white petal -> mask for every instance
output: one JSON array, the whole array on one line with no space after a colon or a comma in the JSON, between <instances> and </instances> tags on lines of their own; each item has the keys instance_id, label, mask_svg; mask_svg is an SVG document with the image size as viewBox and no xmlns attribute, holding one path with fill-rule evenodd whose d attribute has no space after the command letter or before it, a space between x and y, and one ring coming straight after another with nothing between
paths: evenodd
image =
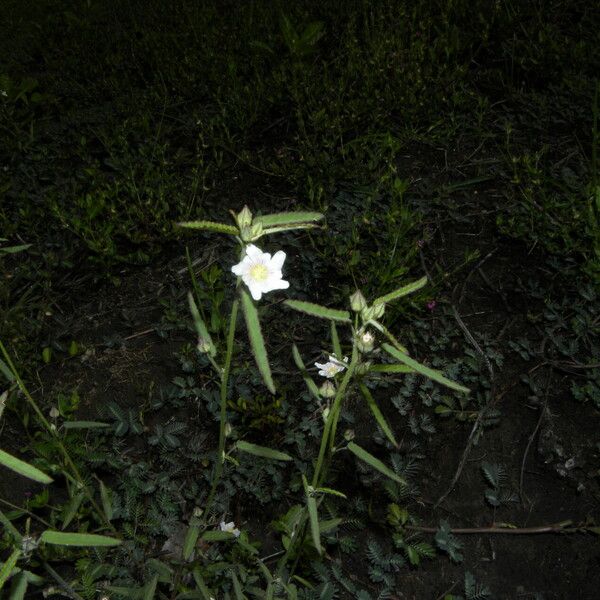
<instances>
[{"instance_id":1,"label":"white petal","mask_svg":"<svg viewBox=\"0 0 600 600\"><path fill-rule=\"evenodd\" d=\"M252 297L255 301L257 301L261 299L263 291L262 286L258 285L253 282L249 283L250 282L246 282L247 284Z\"/></svg>"},{"instance_id":2,"label":"white petal","mask_svg":"<svg viewBox=\"0 0 600 600\"><path fill-rule=\"evenodd\" d=\"M231 271L237 276L241 276L244 270L244 263L242 260L241 262L231 267Z\"/></svg>"},{"instance_id":3,"label":"white petal","mask_svg":"<svg viewBox=\"0 0 600 600\"><path fill-rule=\"evenodd\" d=\"M246 256L253 260L254 261L258 259L262 256L263 252L256 246L252 244L250 244L246 246Z\"/></svg>"},{"instance_id":4,"label":"white petal","mask_svg":"<svg viewBox=\"0 0 600 600\"><path fill-rule=\"evenodd\" d=\"M326 364L316 363L314 363L315 366L320 369L324 369L326 368Z\"/></svg>"},{"instance_id":5,"label":"white petal","mask_svg":"<svg viewBox=\"0 0 600 600\"><path fill-rule=\"evenodd\" d=\"M281 279L265 282L266 286L269 288L264 291L268 291L280 289L288 289L289 287L289 282Z\"/></svg>"},{"instance_id":6,"label":"white petal","mask_svg":"<svg viewBox=\"0 0 600 600\"><path fill-rule=\"evenodd\" d=\"M281 271L284 262L286 258L286 252L280 250L280 251L276 252L271 259L269 267L274 270L278 270Z\"/></svg>"}]
</instances>

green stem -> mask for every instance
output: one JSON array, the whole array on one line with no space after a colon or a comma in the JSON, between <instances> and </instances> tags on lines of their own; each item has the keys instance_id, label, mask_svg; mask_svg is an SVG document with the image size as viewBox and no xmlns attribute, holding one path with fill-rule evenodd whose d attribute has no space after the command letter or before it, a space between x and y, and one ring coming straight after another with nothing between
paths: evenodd
<instances>
[{"instance_id":1,"label":"green stem","mask_svg":"<svg viewBox=\"0 0 600 600\"><path fill-rule=\"evenodd\" d=\"M338 389L328 417L325 423L316 465L312 480L312 486L317 487L321 484L323 475L322 471L325 458L326 450L328 449L327 461L330 457L334 446L335 437L342 404L346 390L353 375L359 358L358 350L354 342L350 363Z\"/></svg>"},{"instance_id":2,"label":"green stem","mask_svg":"<svg viewBox=\"0 0 600 600\"><path fill-rule=\"evenodd\" d=\"M41 423L47 431L54 439L63 456L66 464L70 467L73 477L81 487L94 509L104 522L107 527L116 533L114 526L112 525L104 512L96 502L93 497L83 479L77 467L71 458L58 433L50 424L27 389L3 343L0 340L0 349L6 361L14 376L18 386Z\"/></svg>"},{"instance_id":3,"label":"green stem","mask_svg":"<svg viewBox=\"0 0 600 600\"><path fill-rule=\"evenodd\" d=\"M217 487L222 474L225 457L226 427L227 411L226 412L227 391L234 345L236 325L239 306L239 300L237 296L233 302L230 318L225 361L221 376L220 397L220 416L219 439L218 454L212 481L211 487L204 511L204 518L206 519L212 506L216 492Z\"/></svg>"}]
</instances>

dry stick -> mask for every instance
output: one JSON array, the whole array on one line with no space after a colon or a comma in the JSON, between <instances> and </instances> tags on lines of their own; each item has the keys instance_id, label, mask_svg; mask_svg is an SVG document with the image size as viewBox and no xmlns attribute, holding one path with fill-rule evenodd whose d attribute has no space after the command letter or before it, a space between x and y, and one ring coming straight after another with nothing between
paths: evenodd
<instances>
[{"instance_id":1,"label":"dry stick","mask_svg":"<svg viewBox=\"0 0 600 600\"><path fill-rule=\"evenodd\" d=\"M535 427L532 433L529 437L524 453L521 466L519 488L519 495L523 504L525 496L523 489L524 475L526 461L532 443L535 438L540 427L543 419L546 413L548 400L548 394L551 378L549 374L544 397L544 402L540 409L540 414Z\"/></svg>"},{"instance_id":2,"label":"dry stick","mask_svg":"<svg viewBox=\"0 0 600 600\"><path fill-rule=\"evenodd\" d=\"M483 420L488 411L501 396L496 396L494 392L495 387L494 382L494 372L491 363L464 323L453 304L452 308L455 319L465 334L467 338L483 358L489 371L491 384L490 399L486 405L481 408L469 435L465 449L454 476L448 488L437 501L434 506L435 510L446 498L451 492L458 480L466 463L468 456L476 438L476 435Z\"/></svg>"},{"instance_id":3,"label":"dry stick","mask_svg":"<svg viewBox=\"0 0 600 600\"><path fill-rule=\"evenodd\" d=\"M495 534L524 535L541 534L565 532L575 532L580 531L580 528L574 527L569 527L573 522L569 520L553 524L533 527L520 528L495 526L472 528L453 528L449 531L454 534ZM437 533L439 528L434 527L412 526L408 525L403 528L409 531L427 533Z\"/></svg>"}]
</instances>

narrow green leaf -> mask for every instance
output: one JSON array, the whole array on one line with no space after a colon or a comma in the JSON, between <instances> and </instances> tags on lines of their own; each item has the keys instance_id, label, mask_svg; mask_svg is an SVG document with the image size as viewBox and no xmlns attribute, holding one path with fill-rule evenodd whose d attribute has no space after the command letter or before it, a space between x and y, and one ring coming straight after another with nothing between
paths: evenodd
<instances>
[{"instance_id":1,"label":"narrow green leaf","mask_svg":"<svg viewBox=\"0 0 600 600\"><path fill-rule=\"evenodd\" d=\"M22 536L5 514L0 510L0 524L2 524L6 533L7 531L13 538L19 545L22 541Z\"/></svg>"},{"instance_id":2,"label":"narrow green leaf","mask_svg":"<svg viewBox=\"0 0 600 600\"><path fill-rule=\"evenodd\" d=\"M198 230L205 230L233 235L238 235L239 231L237 227L217 222L200 220L201 221L182 222L178 223L179 227Z\"/></svg>"},{"instance_id":3,"label":"narrow green leaf","mask_svg":"<svg viewBox=\"0 0 600 600\"><path fill-rule=\"evenodd\" d=\"M418 280L408 284L374 300L373 305L384 304L412 293L424 287L428 281L426 276Z\"/></svg>"},{"instance_id":4,"label":"narrow green leaf","mask_svg":"<svg viewBox=\"0 0 600 600\"><path fill-rule=\"evenodd\" d=\"M322 534L332 530L339 526L343 522L343 518L334 518L332 519L324 520L319 522L319 529Z\"/></svg>"},{"instance_id":5,"label":"narrow green leaf","mask_svg":"<svg viewBox=\"0 0 600 600\"><path fill-rule=\"evenodd\" d=\"M295 364L300 371L308 389L315 398L320 401L321 400L318 388L314 381L308 372L301 357L296 345L294 343L292 347L292 352Z\"/></svg>"},{"instance_id":6,"label":"narrow green leaf","mask_svg":"<svg viewBox=\"0 0 600 600\"><path fill-rule=\"evenodd\" d=\"M11 370L5 362L0 358L0 371L5 378L6 378L8 382L11 382L15 379L14 375Z\"/></svg>"},{"instance_id":7,"label":"narrow green leaf","mask_svg":"<svg viewBox=\"0 0 600 600\"><path fill-rule=\"evenodd\" d=\"M312 539L317 552L321 555L323 551L320 541L320 534L316 500L309 490L308 483L305 476L302 474L302 479L305 491L307 505L309 516L309 520Z\"/></svg>"},{"instance_id":8,"label":"narrow green leaf","mask_svg":"<svg viewBox=\"0 0 600 600\"><path fill-rule=\"evenodd\" d=\"M294 224L286 226L270 227L263 229L262 235L269 235L282 232L294 230L301 230L314 229L319 227L318 225L309 223L303 223L299 224Z\"/></svg>"},{"instance_id":9,"label":"narrow green leaf","mask_svg":"<svg viewBox=\"0 0 600 600\"><path fill-rule=\"evenodd\" d=\"M111 521L113 517L112 493L110 489L106 487L104 483L100 480L99 480L101 499L104 512L107 519Z\"/></svg>"},{"instance_id":10,"label":"narrow green leaf","mask_svg":"<svg viewBox=\"0 0 600 600\"><path fill-rule=\"evenodd\" d=\"M286 300L284 304L298 311L317 317L340 322L350 322L350 313L347 311L332 309L313 303L309 302L293 300Z\"/></svg>"},{"instance_id":11,"label":"narrow green leaf","mask_svg":"<svg viewBox=\"0 0 600 600\"><path fill-rule=\"evenodd\" d=\"M230 569L230 574L232 579L234 594L237 600L247 600L245 595L244 595L239 581L234 571Z\"/></svg>"},{"instance_id":12,"label":"narrow green leaf","mask_svg":"<svg viewBox=\"0 0 600 600\"><path fill-rule=\"evenodd\" d=\"M342 357L343 356L340 342L339 337L335 323L335 321L331 321L331 336L332 344L334 351L334 355L338 357Z\"/></svg>"},{"instance_id":13,"label":"narrow green leaf","mask_svg":"<svg viewBox=\"0 0 600 600\"><path fill-rule=\"evenodd\" d=\"M236 538L233 533L226 531L214 530L203 533L201 539L208 542L213 542L230 541Z\"/></svg>"},{"instance_id":14,"label":"narrow green leaf","mask_svg":"<svg viewBox=\"0 0 600 600\"><path fill-rule=\"evenodd\" d=\"M44 484L52 483L53 479L35 467L1 450L0 451L0 464L12 470L17 473L34 481Z\"/></svg>"},{"instance_id":15,"label":"narrow green leaf","mask_svg":"<svg viewBox=\"0 0 600 600\"><path fill-rule=\"evenodd\" d=\"M115 546L121 544L121 540L105 536L94 534L85 534L62 532L47 530L40 535L40 541L48 544L68 546L89 547L104 547Z\"/></svg>"},{"instance_id":16,"label":"narrow green leaf","mask_svg":"<svg viewBox=\"0 0 600 600\"><path fill-rule=\"evenodd\" d=\"M61 529L64 530L70 523L75 516L80 507L83 500L85 496L85 492L80 492L73 496L65 506L63 510L63 523Z\"/></svg>"},{"instance_id":17,"label":"narrow green leaf","mask_svg":"<svg viewBox=\"0 0 600 600\"><path fill-rule=\"evenodd\" d=\"M406 484L405 480L394 472L378 459L353 442L350 442L347 447L358 458L369 465L373 468L389 478L399 483L404 485Z\"/></svg>"},{"instance_id":18,"label":"narrow green leaf","mask_svg":"<svg viewBox=\"0 0 600 600\"><path fill-rule=\"evenodd\" d=\"M67 421L62 424L63 428L68 430L73 429L97 429L108 428L112 426L108 423L92 421Z\"/></svg>"},{"instance_id":19,"label":"narrow green leaf","mask_svg":"<svg viewBox=\"0 0 600 600\"><path fill-rule=\"evenodd\" d=\"M11 575L19 557L21 556L21 549L15 549L0 569L0 591L8 579Z\"/></svg>"},{"instance_id":20,"label":"narrow green leaf","mask_svg":"<svg viewBox=\"0 0 600 600\"><path fill-rule=\"evenodd\" d=\"M201 523L199 519L192 517L184 540L183 551L183 556L185 560L189 560L192 556L194 550L200 533Z\"/></svg>"},{"instance_id":21,"label":"narrow green leaf","mask_svg":"<svg viewBox=\"0 0 600 600\"><path fill-rule=\"evenodd\" d=\"M341 497L345 499L348 497L340 491L331 488L325 487L320 487L315 489L315 492L322 493L324 493Z\"/></svg>"},{"instance_id":22,"label":"narrow green leaf","mask_svg":"<svg viewBox=\"0 0 600 600\"><path fill-rule=\"evenodd\" d=\"M419 363L407 355L399 351L394 347L384 343L381 347L389 354L404 364L410 367L415 371L447 387L463 393L469 393L469 389L446 378L440 371L429 368Z\"/></svg>"},{"instance_id":23,"label":"narrow green leaf","mask_svg":"<svg viewBox=\"0 0 600 600\"><path fill-rule=\"evenodd\" d=\"M216 349L206 326L199 312L198 308L191 292L188 292L188 300L190 311L193 317L197 333L208 349L208 353L213 358L216 354Z\"/></svg>"},{"instance_id":24,"label":"narrow green leaf","mask_svg":"<svg viewBox=\"0 0 600 600\"><path fill-rule=\"evenodd\" d=\"M25 596L28 586L28 578L25 572L20 572L14 579L11 588L9 596L9 600L24 600Z\"/></svg>"},{"instance_id":25,"label":"narrow green leaf","mask_svg":"<svg viewBox=\"0 0 600 600\"><path fill-rule=\"evenodd\" d=\"M369 372L382 373L411 373L415 370L403 364L375 364L369 366Z\"/></svg>"},{"instance_id":26,"label":"narrow green leaf","mask_svg":"<svg viewBox=\"0 0 600 600\"><path fill-rule=\"evenodd\" d=\"M252 444L241 440L236 443L236 447L241 451L254 455L270 459L284 461L289 461L293 460L291 456L282 452L265 447Z\"/></svg>"},{"instance_id":27,"label":"narrow green leaf","mask_svg":"<svg viewBox=\"0 0 600 600\"><path fill-rule=\"evenodd\" d=\"M212 594L206 585L198 567L192 571L192 572L196 585L200 591L204 599L205 600L214 600Z\"/></svg>"},{"instance_id":28,"label":"narrow green leaf","mask_svg":"<svg viewBox=\"0 0 600 600\"><path fill-rule=\"evenodd\" d=\"M262 216L258 216L253 219L253 224L261 224L266 228L284 226L296 224L316 222L321 220L325 217L322 213L316 212L284 212L282 213L276 213Z\"/></svg>"},{"instance_id":29,"label":"narrow green leaf","mask_svg":"<svg viewBox=\"0 0 600 600\"><path fill-rule=\"evenodd\" d=\"M144 586L143 591L142 600L153 600L155 596L156 589L158 582L158 575L156 575Z\"/></svg>"},{"instance_id":30,"label":"narrow green leaf","mask_svg":"<svg viewBox=\"0 0 600 600\"><path fill-rule=\"evenodd\" d=\"M241 293L242 306L252 350L260 373L266 386L272 394L275 394L275 387L272 378L271 371L263 337L260 326L257 310L252 299L246 290L242 288Z\"/></svg>"},{"instance_id":31,"label":"narrow green leaf","mask_svg":"<svg viewBox=\"0 0 600 600\"><path fill-rule=\"evenodd\" d=\"M377 422L387 437L394 446L398 448L398 444L392 431L371 393L364 383L360 383L360 389L367 403Z\"/></svg>"}]
</instances>

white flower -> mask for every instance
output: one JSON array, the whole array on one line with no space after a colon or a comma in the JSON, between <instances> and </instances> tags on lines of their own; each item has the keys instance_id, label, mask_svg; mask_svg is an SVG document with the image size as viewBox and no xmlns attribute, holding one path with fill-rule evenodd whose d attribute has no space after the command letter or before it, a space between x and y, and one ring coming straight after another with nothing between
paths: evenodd
<instances>
[{"instance_id":1,"label":"white flower","mask_svg":"<svg viewBox=\"0 0 600 600\"><path fill-rule=\"evenodd\" d=\"M346 368L346 364L343 364L348 362L348 358L344 356L343 362L339 361L336 357L330 355L328 362L323 364L319 363L315 363L315 366L319 369L319 375L324 376L322 377L332 378L336 375L341 372Z\"/></svg>"},{"instance_id":2,"label":"white flower","mask_svg":"<svg viewBox=\"0 0 600 600\"><path fill-rule=\"evenodd\" d=\"M220 524L220 530L223 532L227 532L233 534L236 538L240 536L240 530L235 527L235 523L233 521L228 523L221 521Z\"/></svg>"},{"instance_id":3,"label":"white flower","mask_svg":"<svg viewBox=\"0 0 600 600\"><path fill-rule=\"evenodd\" d=\"M268 253L263 252L253 244L249 244L246 248L246 253L243 259L231 269L234 274L241 277L243 281L248 287L251 294L254 300L260 300L263 293L278 289L287 289L289 286L289 282L282 279L282 267L286 257L285 251L278 251L272 256Z\"/></svg>"}]
</instances>

